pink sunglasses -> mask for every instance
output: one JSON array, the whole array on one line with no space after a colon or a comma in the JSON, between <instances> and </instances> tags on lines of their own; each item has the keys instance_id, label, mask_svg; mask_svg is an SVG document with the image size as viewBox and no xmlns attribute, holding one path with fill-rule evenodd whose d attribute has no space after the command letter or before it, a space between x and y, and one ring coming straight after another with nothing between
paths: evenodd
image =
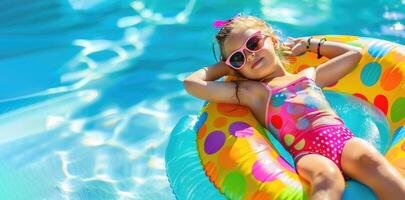
<instances>
[{"instance_id":1,"label":"pink sunglasses","mask_svg":"<svg viewBox=\"0 0 405 200\"><path fill-rule=\"evenodd\" d=\"M225 61L226 64L231 67L235 69L241 69L246 63L246 56L244 52L245 49L249 51L250 52L257 52L261 50L263 48L265 40L268 36L261 33L261 31L259 31L255 33L248 37L244 44L238 49L232 52Z\"/></svg>"}]
</instances>

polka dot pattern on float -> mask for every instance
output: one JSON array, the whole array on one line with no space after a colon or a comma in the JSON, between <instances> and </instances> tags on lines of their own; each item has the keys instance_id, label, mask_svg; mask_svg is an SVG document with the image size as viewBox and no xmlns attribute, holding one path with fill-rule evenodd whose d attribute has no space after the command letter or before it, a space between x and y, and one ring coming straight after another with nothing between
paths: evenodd
<instances>
[{"instance_id":1,"label":"polka dot pattern on float","mask_svg":"<svg viewBox=\"0 0 405 200\"><path fill-rule=\"evenodd\" d=\"M391 118L393 122L398 122L402 120L405 116L404 107L405 109L405 98L403 97L399 97L399 98L395 100L392 104L391 109Z\"/></svg>"},{"instance_id":2,"label":"polka dot pattern on float","mask_svg":"<svg viewBox=\"0 0 405 200\"><path fill-rule=\"evenodd\" d=\"M222 187L225 193L229 195L228 198L233 199L237 199L245 194L247 189L247 184L245 178L241 173L234 171L232 172L230 172L226 175L222 184Z\"/></svg>"},{"instance_id":3,"label":"polka dot pattern on float","mask_svg":"<svg viewBox=\"0 0 405 200\"><path fill-rule=\"evenodd\" d=\"M380 77L381 73L381 66L379 63L375 62L371 62L364 66L364 67L361 72L360 77L361 80L364 85L368 86L372 86L377 82Z\"/></svg>"},{"instance_id":4,"label":"polka dot pattern on float","mask_svg":"<svg viewBox=\"0 0 405 200\"><path fill-rule=\"evenodd\" d=\"M308 200L304 197L302 197L302 191L299 190L290 186L281 191L279 196L278 196L277 200L286 200L299 199Z\"/></svg>"},{"instance_id":5,"label":"polka dot pattern on float","mask_svg":"<svg viewBox=\"0 0 405 200\"><path fill-rule=\"evenodd\" d=\"M266 192L262 191L256 191L252 196L251 200L271 200L269 196Z\"/></svg>"},{"instance_id":6,"label":"polka dot pattern on float","mask_svg":"<svg viewBox=\"0 0 405 200\"><path fill-rule=\"evenodd\" d=\"M275 170L273 169L277 169L277 164L272 160L257 160L253 165L252 170L252 174L258 181L265 182L269 182L273 181L277 179L279 174L280 174L279 170Z\"/></svg>"},{"instance_id":7,"label":"polka dot pattern on float","mask_svg":"<svg viewBox=\"0 0 405 200\"><path fill-rule=\"evenodd\" d=\"M400 68L398 67L390 67L386 69L385 69L382 74L381 77L380 84L383 90L384 89L386 91L390 91L398 87L400 84L403 78L403 75Z\"/></svg>"},{"instance_id":8,"label":"polka dot pattern on float","mask_svg":"<svg viewBox=\"0 0 405 200\"><path fill-rule=\"evenodd\" d=\"M383 95L377 95L374 99L374 105L380 109L385 115L387 115L388 107L388 102L387 98Z\"/></svg>"},{"instance_id":9,"label":"polka dot pattern on float","mask_svg":"<svg viewBox=\"0 0 405 200\"><path fill-rule=\"evenodd\" d=\"M220 152L219 150L218 164L222 167L227 169L231 169L231 168L236 166L238 160L240 155L238 155L237 149L236 149L232 147L223 147Z\"/></svg>"},{"instance_id":10,"label":"polka dot pattern on float","mask_svg":"<svg viewBox=\"0 0 405 200\"><path fill-rule=\"evenodd\" d=\"M203 112L199 117L197 122L194 128L195 128L195 129L197 132L206 121L207 117L208 119L208 114L207 112Z\"/></svg>"},{"instance_id":11,"label":"polka dot pattern on float","mask_svg":"<svg viewBox=\"0 0 405 200\"><path fill-rule=\"evenodd\" d=\"M370 44L368 48L368 52L371 56L375 58L379 58L385 56L388 52L394 48L393 44L383 41L375 41Z\"/></svg>"},{"instance_id":12,"label":"polka dot pattern on float","mask_svg":"<svg viewBox=\"0 0 405 200\"><path fill-rule=\"evenodd\" d=\"M209 161L205 164L204 165L205 170L206 168L207 175L212 183L213 182L218 178L218 172L216 167L213 161Z\"/></svg>"},{"instance_id":13,"label":"polka dot pattern on float","mask_svg":"<svg viewBox=\"0 0 405 200\"><path fill-rule=\"evenodd\" d=\"M223 132L219 131L213 131L206 137L204 145L204 149L205 153L209 155L212 154L216 153L219 149L221 149L225 142L225 135Z\"/></svg>"},{"instance_id":14,"label":"polka dot pattern on float","mask_svg":"<svg viewBox=\"0 0 405 200\"><path fill-rule=\"evenodd\" d=\"M207 131L207 126L208 125L204 124L199 128L197 135L197 138L200 139L204 138Z\"/></svg>"},{"instance_id":15,"label":"polka dot pattern on float","mask_svg":"<svg viewBox=\"0 0 405 200\"><path fill-rule=\"evenodd\" d=\"M233 104L222 103L218 103L216 109L217 107L217 111L225 116L232 117L244 117L248 115L249 113L249 109L246 107Z\"/></svg>"},{"instance_id":16,"label":"polka dot pattern on float","mask_svg":"<svg viewBox=\"0 0 405 200\"><path fill-rule=\"evenodd\" d=\"M355 96L366 101L368 101L367 97L362 94L358 93L354 93L353 96Z\"/></svg>"},{"instance_id":17,"label":"polka dot pattern on float","mask_svg":"<svg viewBox=\"0 0 405 200\"><path fill-rule=\"evenodd\" d=\"M233 122L229 127L229 133L234 136L237 137L249 137L253 135L254 133L254 128L252 127L248 124L244 122Z\"/></svg>"},{"instance_id":18,"label":"polka dot pattern on float","mask_svg":"<svg viewBox=\"0 0 405 200\"><path fill-rule=\"evenodd\" d=\"M223 117L219 117L215 119L213 125L215 126L213 127L220 128L226 125L228 121L227 118Z\"/></svg>"},{"instance_id":19,"label":"polka dot pattern on float","mask_svg":"<svg viewBox=\"0 0 405 200\"><path fill-rule=\"evenodd\" d=\"M304 65L306 64L302 65L299 66L297 72L298 70L298 72L310 67L309 65Z\"/></svg>"}]
</instances>

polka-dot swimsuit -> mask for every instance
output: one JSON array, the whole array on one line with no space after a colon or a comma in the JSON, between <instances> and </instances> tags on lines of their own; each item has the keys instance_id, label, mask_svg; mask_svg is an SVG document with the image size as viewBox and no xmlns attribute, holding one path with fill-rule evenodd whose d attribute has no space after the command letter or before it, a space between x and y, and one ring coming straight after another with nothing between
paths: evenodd
<instances>
[{"instance_id":1,"label":"polka-dot swimsuit","mask_svg":"<svg viewBox=\"0 0 405 200\"><path fill-rule=\"evenodd\" d=\"M301 72L304 76L296 80L281 88L270 88L267 83L262 82L269 92L269 98L267 102L266 115L266 126L292 155L295 163L303 156L307 154L320 154L330 159L342 170L340 162L341 154L346 141L354 137L348 128L345 127L343 122L331 107L323 94L322 90L316 85L313 79L314 68L308 68Z\"/></svg>"}]
</instances>

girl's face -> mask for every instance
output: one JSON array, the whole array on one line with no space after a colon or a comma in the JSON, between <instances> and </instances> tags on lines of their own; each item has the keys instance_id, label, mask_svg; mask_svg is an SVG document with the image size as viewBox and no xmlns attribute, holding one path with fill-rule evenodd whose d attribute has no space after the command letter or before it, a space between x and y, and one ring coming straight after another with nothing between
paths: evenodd
<instances>
[{"instance_id":1,"label":"girl's face","mask_svg":"<svg viewBox=\"0 0 405 200\"><path fill-rule=\"evenodd\" d=\"M247 78L256 80L261 79L267 76L275 71L276 67L277 59L278 59L275 53L274 45L270 37L263 36L264 44L262 49L254 53L244 49L243 52L245 56L245 63L243 67L238 70L241 74ZM247 39L260 30L256 29L242 29L234 28L229 34L224 42L224 52L225 58L228 58L230 54L244 45ZM263 35L265 33L262 31Z\"/></svg>"}]
</instances>

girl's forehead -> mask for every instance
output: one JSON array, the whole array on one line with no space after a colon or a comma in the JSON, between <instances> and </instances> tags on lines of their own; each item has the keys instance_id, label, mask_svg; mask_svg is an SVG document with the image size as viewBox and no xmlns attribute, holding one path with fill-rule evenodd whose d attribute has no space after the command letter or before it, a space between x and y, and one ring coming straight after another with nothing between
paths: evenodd
<instances>
[{"instance_id":1,"label":"girl's forehead","mask_svg":"<svg viewBox=\"0 0 405 200\"><path fill-rule=\"evenodd\" d=\"M259 30L255 29L233 29L229 34L224 42L224 53L227 55L231 52L239 48L243 45L247 38Z\"/></svg>"}]
</instances>

